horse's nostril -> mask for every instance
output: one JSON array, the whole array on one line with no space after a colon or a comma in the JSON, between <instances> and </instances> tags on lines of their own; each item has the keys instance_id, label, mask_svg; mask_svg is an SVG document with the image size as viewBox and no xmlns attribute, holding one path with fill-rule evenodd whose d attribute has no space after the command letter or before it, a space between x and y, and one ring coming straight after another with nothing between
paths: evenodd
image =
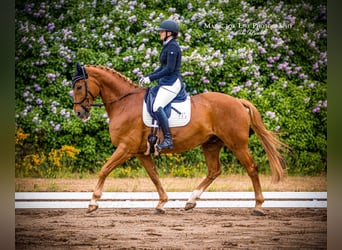
<instances>
[{"instance_id":1,"label":"horse's nostril","mask_svg":"<svg viewBox=\"0 0 342 250\"><path fill-rule=\"evenodd\" d=\"M76 111L78 112L76 113L78 117L81 116L81 112L80 111Z\"/></svg>"}]
</instances>

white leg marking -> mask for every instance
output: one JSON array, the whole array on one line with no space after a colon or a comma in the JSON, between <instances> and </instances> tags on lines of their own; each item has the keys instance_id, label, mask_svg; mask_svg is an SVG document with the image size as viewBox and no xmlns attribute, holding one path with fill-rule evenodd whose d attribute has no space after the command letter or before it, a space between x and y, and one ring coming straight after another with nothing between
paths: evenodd
<instances>
[{"instance_id":1,"label":"white leg marking","mask_svg":"<svg viewBox=\"0 0 342 250\"><path fill-rule=\"evenodd\" d=\"M188 203L193 203L198 199L199 199L201 195L203 192L203 190L194 190L189 199L188 198Z\"/></svg>"},{"instance_id":2,"label":"white leg marking","mask_svg":"<svg viewBox=\"0 0 342 250\"><path fill-rule=\"evenodd\" d=\"M90 203L88 204L91 205L98 206L98 205L96 201L97 200L91 199Z\"/></svg>"}]
</instances>

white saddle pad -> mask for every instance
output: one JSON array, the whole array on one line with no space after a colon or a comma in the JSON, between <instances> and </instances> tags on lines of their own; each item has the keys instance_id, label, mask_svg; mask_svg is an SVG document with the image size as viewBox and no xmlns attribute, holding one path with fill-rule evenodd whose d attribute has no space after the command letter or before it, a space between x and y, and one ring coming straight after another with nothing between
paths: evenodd
<instances>
[{"instance_id":1,"label":"white saddle pad","mask_svg":"<svg viewBox=\"0 0 342 250\"><path fill-rule=\"evenodd\" d=\"M191 115L191 107L190 96L188 96L186 100L183 102L176 103L172 103L171 106L181 113L179 114L173 109L171 109L171 114L169 120L169 127L178 127L187 125L189 123ZM152 124L152 118L150 114L149 114L147 110L145 100L143 103L143 121L146 126L151 127L158 127L158 125L156 124Z\"/></svg>"}]
</instances>

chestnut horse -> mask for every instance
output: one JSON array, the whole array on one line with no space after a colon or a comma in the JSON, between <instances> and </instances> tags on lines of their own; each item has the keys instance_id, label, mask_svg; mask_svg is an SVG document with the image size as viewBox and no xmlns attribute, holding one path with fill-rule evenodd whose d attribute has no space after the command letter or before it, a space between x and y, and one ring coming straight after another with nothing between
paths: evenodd
<instances>
[{"instance_id":1,"label":"chestnut horse","mask_svg":"<svg viewBox=\"0 0 342 250\"><path fill-rule=\"evenodd\" d=\"M255 194L255 207L252 214L263 215L262 205L264 200L258 175L258 167L248 150L249 131L250 125L258 137L266 153L271 169L273 180L277 182L282 179L285 162L279 151L287 146L277 139L274 134L265 128L260 113L253 104L246 100L235 98L225 94L216 92L208 92L191 96L191 119L187 126L171 128L171 132L174 143L173 149L162 150L162 153L180 153L194 148L201 145L208 169L207 175L193 192L186 204L185 210L196 207L196 201L207 188L221 173L221 166L219 157L220 151L224 146L228 147L246 170L252 182ZM94 100L98 96L102 97L103 104L110 120L109 125L109 130L112 144L116 146L116 150L102 168L87 211L89 213L95 211L98 207L97 201L101 198L103 188L106 177L121 164L132 157L137 157L147 172L155 186L159 195L159 202L155 210L156 213L165 213L164 206L168 202L168 197L162 185L154 162L150 154L145 155L150 128L144 125L142 117L142 107L146 89L135 85L132 81L120 73L111 68L95 65L80 66L77 62L76 70L73 80L74 104L73 109L78 118L86 122L90 117L90 113Z\"/></svg>"}]
</instances>

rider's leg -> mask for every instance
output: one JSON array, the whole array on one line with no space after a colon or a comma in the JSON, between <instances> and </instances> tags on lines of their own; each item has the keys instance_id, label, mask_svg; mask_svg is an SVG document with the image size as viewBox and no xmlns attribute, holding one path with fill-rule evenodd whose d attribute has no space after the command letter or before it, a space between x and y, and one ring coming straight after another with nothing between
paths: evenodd
<instances>
[{"instance_id":1,"label":"rider's leg","mask_svg":"<svg viewBox=\"0 0 342 250\"><path fill-rule=\"evenodd\" d=\"M158 151L161 151L162 149L173 148L173 143L172 138L170 132L168 119L162 107L159 107L156 113L158 121L164 135L164 139L163 142L162 142L156 146Z\"/></svg>"},{"instance_id":2,"label":"rider's leg","mask_svg":"<svg viewBox=\"0 0 342 250\"><path fill-rule=\"evenodd\" d=\"M164 148L172 148L173 146L172 138L170 132L168 119L163 108L168 104L176 97L179 92L181 88L181 84L178 78L177 80L173 85L169 86L161 86L158 91L153 107L153 111L155 112L157 116L158 122L163 132L164 136L164 141L157 145L157 150L160 151Z\"/></svg>"}]
</instances>

